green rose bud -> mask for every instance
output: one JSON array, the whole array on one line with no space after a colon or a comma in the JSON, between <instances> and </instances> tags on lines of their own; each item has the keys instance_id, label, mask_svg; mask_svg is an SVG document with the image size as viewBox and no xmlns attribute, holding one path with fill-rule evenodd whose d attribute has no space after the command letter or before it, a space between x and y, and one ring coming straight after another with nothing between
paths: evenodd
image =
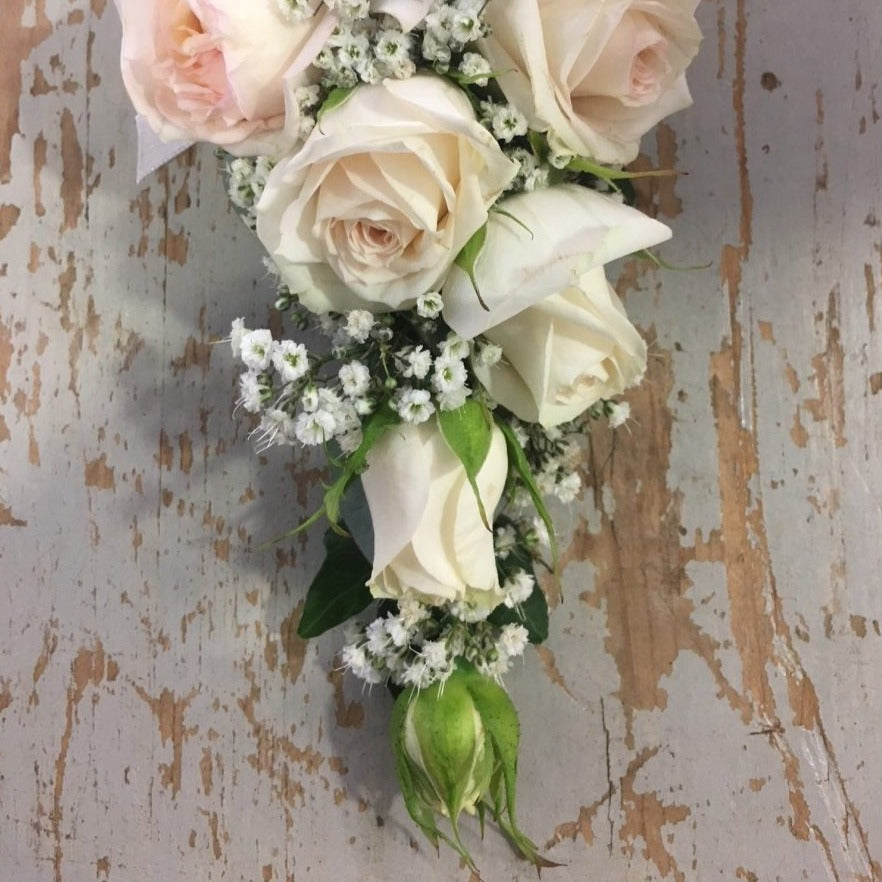
<instances>
[{"instance_id":1,"label":"green rose bud","mask_svg":"<svg viewBox=\"0 0 882 882\"><path fill-rule=\"evenodd\" d=\"M553 866L538 854L534 845L517 828L515 820L515 787L519 726L516 710L502 687L480 674L470 665L460 660L456 669L446 681L421 690L411 689L400 694L394 707L390 729L399 780L407 808L412 818L436 848L440 838L449 844L475 869L475 865L460 838L458 822L461 813L478 814L483 825L485 810L489 812L520 852L538 866ZM452 838L439 830L436 820L438 814L449 819Z\"/></svg>"}]
</instances>

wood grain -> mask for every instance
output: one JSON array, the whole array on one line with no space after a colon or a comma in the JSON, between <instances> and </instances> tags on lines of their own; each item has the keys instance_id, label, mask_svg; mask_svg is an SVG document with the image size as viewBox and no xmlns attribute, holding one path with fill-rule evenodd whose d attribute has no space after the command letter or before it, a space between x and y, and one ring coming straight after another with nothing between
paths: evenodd
<instances>
[{"instance_id":1,"label":"wood grain","mask_svg":"<svg viewBox=\"0 0 882 882\"><path fill-rule=\"evenodd\" d=\"M652 345L649 378L630 398L635 419L627 430L593 435L584 463L589 488L578 505L557 509L567 564L549 641L508 679L523 722L520 799L523 826L565 867L546 872L550 880L882 880L880 788L882 500L882 340L876 327L882 289L881 17L876 0L850 0L833 14L824 0L705 0L698 9L706 40L689 76L696 104L647 136L641 161L675 167L685 174L641 187L642 205L675 229L662 256L689 271L658 271L632 261L618 267L618 289ZM305 644L295 636L304 586L319 561L319 536L265 549L262 544L316 505L321 463L277 452L255 457L245 423L232 417L236 375L224 336L233 317L270 321L259 247L228 209L210 149L193 149L136 186L134 126L117 71L119 24L107 0L7 0L0 38L0 571L0 855L9 878L37 882L203 879L272 882L471 878L451 853L438 856L416 835L397 793L385 734L390 702L335 670L338 634ZM476 849L486 880L528 880L534 874L491 831Z\"/></svg>"}]
</instances>

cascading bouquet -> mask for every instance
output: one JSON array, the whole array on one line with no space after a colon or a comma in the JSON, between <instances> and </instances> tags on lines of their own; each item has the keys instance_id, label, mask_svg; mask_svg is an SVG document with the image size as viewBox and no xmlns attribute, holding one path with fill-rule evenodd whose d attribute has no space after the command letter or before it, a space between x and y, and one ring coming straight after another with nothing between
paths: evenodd
<instances>
[{"instance_id":1,"label":"cascading bouquet","mask_svg":"<svg viewBox=\"0 0 882 882\"><path fill-rule=\"evenodd\" d=\"M278 289L276 304L297 334L284 340L235 320L229 340L242 365L238 407L252 415L257 446L322 446L332 470L320 509L291 533L326 519L326 558L306 595L298 632L309 638L352 619L340 655L342 665L368 684L387 684L397 695L390 733L406 808L431 842L447 841L474 867L458 831L461 813L492 816L520 852L539 866L548 864L515 823L518 717L500 682L515 658L547 636L548 605L537 575L556 572L554 530L543 498L572 501L581 490L577 461L592 420L625 421L629 406L612 400L645 372L646 347L605 277L604 264L667 240L670 230L626 204L629 174L621 168L636 157L640 138L660 119L690 103L684 73L701 39L689 0L116 0L123 24L122 71L135 109L160 141L208 141L222 147L230 200L265 246Z\"/></svg>"}]
</instances>

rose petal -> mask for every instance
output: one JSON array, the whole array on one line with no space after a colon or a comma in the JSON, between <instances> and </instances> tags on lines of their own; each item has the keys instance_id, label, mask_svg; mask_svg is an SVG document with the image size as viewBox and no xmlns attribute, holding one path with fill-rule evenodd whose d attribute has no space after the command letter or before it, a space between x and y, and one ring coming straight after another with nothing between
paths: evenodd
<instances>
[{"instance_id":1,"label":"rose petal","mask_svg":"<svg viewBox=\"0 0 882 882\"><path fill-rule=\"evenodd\" d=\"M672 233L668 227L609 197L577 185L563 185L517 195L499 204L500 212L491 213L484 245L475 265L476 290L469 276L460 268L453 266L443 287L445 321L462 337L469 339L502 322L531 305L572 285L588 270L669 239Z\"/></svg>"}]
</instances>

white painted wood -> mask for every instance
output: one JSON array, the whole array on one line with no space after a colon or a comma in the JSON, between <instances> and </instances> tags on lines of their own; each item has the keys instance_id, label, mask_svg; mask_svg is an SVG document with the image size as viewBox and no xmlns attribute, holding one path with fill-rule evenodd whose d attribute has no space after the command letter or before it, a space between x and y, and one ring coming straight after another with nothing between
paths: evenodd
<instances>
[{"instance_id":1,"label":"white painted wood","mask_svg":"<svg viewBox=\"0 0 882 882\"><path fill-rule=\"evenodd\" d=\"M647 138L646 154L689 174L645 192L646 204L676 230L665 259L708 269L674 273L626 263L618 286L655 348L648 382L631 397L636 422L615 439L596 435L586 461L592 487L580 505L559 510L568 564L549 643L508 679L523 721L520 803L523 825L564 867L546 872L550 880L882 879L878 719L882 717L880 603L882 319L881 14L875 0L850 0L833 9L822 0L706 0L698 11L707 38L690 75L696 105ZM246 440L248 427L231 416L236 371L222 339L237 314L265 320L269 298L256 243L227 209L210 150L196 149L136 187L134 125L117 73L118 22L107 0L6 0L0 46L0 854L7 877L30 882L214 880L469 879L451 853L436 857L415 832L396 792L385 734L390 701L333 672L336 634L305 645L292 635L304 586L318 562L318 535L266 551L258 548L319 499L317 465L275 453L258 460ZM534 878L492 831L475 851L488 881Z\"/></svg>"}]
</instances>

